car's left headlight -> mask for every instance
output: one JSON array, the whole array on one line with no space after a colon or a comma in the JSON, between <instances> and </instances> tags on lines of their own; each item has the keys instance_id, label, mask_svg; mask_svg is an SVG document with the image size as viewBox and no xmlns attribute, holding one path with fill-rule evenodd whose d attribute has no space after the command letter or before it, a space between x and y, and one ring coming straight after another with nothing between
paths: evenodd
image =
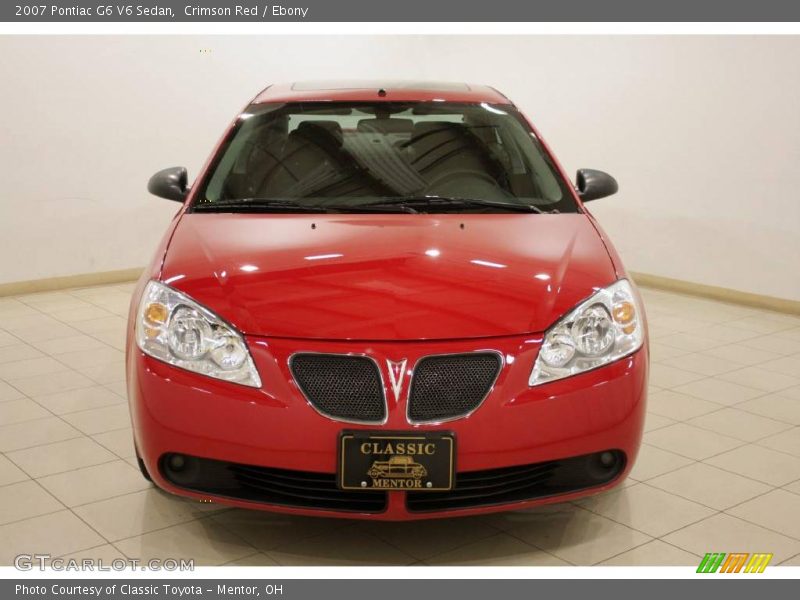
<instances>
[{"instance_id":1,"label":"car's left headlight","mask_svg":"<svg viewBox=\"0 0 800 600\"><path fill-rule=\"evenodd\" d=\"M182 293L156 281L149 281L140 301L135 327L137 345L145 354L175 366L208 376L252 387L261 387L261 381L245 341L241 334L223 320Z\"/></svg>"},{"instance_id":2,"label":"car's left headlight","mask_svg":"<svg viewBox=\"0 0 800 600\"><path fill-rule=\"evenodd\" d=\"M546 333L529 379L529 385L533 386L563 378L594 369L620 359L636 351L642 346L644 338L643 313L630 282L622 278L606 288L599 290L555 323Z\"/></svg>"}]
</instances>

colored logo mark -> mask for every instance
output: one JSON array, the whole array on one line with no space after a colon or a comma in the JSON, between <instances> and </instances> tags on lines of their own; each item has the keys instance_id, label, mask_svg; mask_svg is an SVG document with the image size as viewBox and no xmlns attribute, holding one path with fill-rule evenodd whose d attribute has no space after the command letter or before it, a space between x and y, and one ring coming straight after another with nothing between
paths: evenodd
<instances>
[{"instance_id":1,"label":"colored logo mark","mask_svg":"<svg viewBox=\"0 0 800 600\"><path fill-rule=\"evenodd\" d=\"M773 553L706 553L698 567L696 572L701 573L763 573L773 556Z\"/></svg>"}]
</instances>

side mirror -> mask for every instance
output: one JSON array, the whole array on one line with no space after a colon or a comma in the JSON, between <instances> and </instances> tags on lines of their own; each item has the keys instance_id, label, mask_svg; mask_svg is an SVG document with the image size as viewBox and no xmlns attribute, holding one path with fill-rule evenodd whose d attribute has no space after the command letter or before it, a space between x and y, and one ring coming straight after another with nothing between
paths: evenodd
<instances>
[{"instance_id":1,"label":"side mirror","mask_svg":"<svg viewBox=\"0 0 800 600\"><path fill-rule=\"evenodd\" d=\"M615 194L619 189L617 181L610 175L602 171L591 169L578 169L576 179L578 191L582 201L585 202L606 197Z\"/></svg>"},{"instance_id":2,"label":"side mirror","mask_svg":"<svg viewBox=\"0 0 800 600\"><path fill-rule=\"evenodd\" d=\"M181 202L185 200L188 190L188 173L186 167L172 167L157 172L149 179L147 188L150 193L156 196L170 200Z\"/></svg>"}]
</instances>

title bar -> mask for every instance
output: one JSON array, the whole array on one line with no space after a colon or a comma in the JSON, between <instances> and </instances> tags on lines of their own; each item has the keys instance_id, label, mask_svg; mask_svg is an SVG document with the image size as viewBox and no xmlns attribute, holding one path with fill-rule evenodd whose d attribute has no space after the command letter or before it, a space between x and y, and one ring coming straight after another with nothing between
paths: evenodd
<instances>
[{"instance_id":1,"label":"title bar","mask_svg":"<svg viewBox=\"0 0 800 600\"><path fill-rule=\"evenodd\" d=\"M177 0L152 0L144 2L116 2L97 0L79 0L19 1L0 2L0 22L322 22L771 22L800 21L800 3L783 0L675 0L668 2L633 0L494 0L406 0L400 2L381 2L374 0L288 0L284 3L267 3L254 0L235 3L223 0L199 0L192 2Z\"/></svg>"}]
</instances>

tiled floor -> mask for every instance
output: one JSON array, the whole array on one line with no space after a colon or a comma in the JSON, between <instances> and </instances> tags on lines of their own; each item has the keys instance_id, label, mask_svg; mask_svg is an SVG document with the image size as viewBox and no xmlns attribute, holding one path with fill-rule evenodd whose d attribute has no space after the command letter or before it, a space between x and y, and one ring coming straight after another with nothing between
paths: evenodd
<instances>
[{"instance_id":1,"label":"tiled floor","mask_svg":"<svg viewBox=\"0 0 800 600\"><path fill-rule=\"evenodd\" d=\"M135 467L123 380L124 321L131 284L0 299L0 540L0 564L9 564L18 553L49 553L54 556L111 558L174 557L195 558L197 564L332 564L695 565L706 551L773 551L774 562L800 565L800 318L644 289L651 324L652 372L647 431L637 464L625 486L602 496L540 509L475 518L415 523L370 523L290 517L197 504L166 495L147 485Z\"/></svg>"}]
</instances>

